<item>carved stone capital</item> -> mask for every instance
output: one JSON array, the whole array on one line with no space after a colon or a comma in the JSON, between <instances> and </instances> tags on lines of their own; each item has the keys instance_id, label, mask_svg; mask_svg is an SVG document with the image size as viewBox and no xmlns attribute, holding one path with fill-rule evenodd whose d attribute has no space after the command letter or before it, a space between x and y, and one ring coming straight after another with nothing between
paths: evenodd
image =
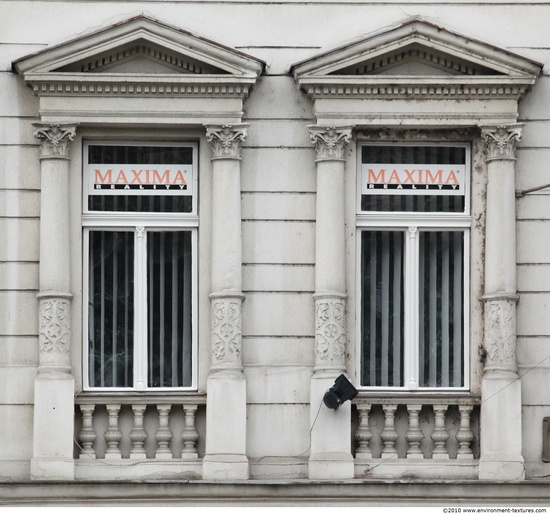
<instances>
[{"instance_id":1,"label":"carved stone capital","mask_svg":"<svg viewBox=\"0 0 550 514\"><path fill-rule=\"evenodd\" d=\"M486 359L485 369L495 371L517 372L516 351L516 300L513 298L505 298L485 297L485 345Z\"/></svg>"},{"instance_id":2,"label":"carved stone capital","mask_svg":"<svg viewBox=\"0 0 550 514\"><path fill-rule=\"evenodd\" d=\"M322 370L329 370L344 371L346 359L346 333L345 312L346 308L345 297L338 295L318 294L315 299L315 371Z\"/></svg>"},{"instance_id":3,"label":"carved stone capital","mask_svg":"<svg viewBox=\"0 0 550 514\"><path fill-rule=\"evenodd\" d=\"M481 137L485 145L486 157L487 162L494 160L515 160L515 151L517 143L521 138L523 124L516 124L512 125L506 125L487 127L482 127Z\"/></svg>"},{"instance_id":4,"label":"carved stone capital","mask_svg":"<svg viewBox=\"0 0 550 514\"><path fill-rule=\"evenodd\" d=\"M74 140L76 132L76 125L72 124L51 124L33 123L34 129L33 136L41 142L41 158L63 158L68 159L68 154L70 143Z\"/></svg>"},{"instance_id":5,"label":"carved stone capital","mask_svg":"<svg viewBox=\"0 0 550 514\"><path fill-rule=\"evenodd\" d=\"M315 145L317 154L316 161L342 161L346 159L344 154L346 145L351 141L351 127L321 127L310 125L310 137L313 144Z\"/></svg>"},{"instance_id":6,"label":"carved stone capital","mask_svg":"<svg viewBox=\"0 0 550 514\"><path fill-rule=\"evenodd\" d=\"M71 326L70 321L70 301L71 295L54 296L50 295L39 295L39 344L40 366L42 372L48 370L53 371L70 372L70 330Z\"/></svg>"},{"instance_id":7,"label":"carved stone capital","mask_svg":"<svg viewBox=\"0 0 550 514\"><path fill-rule=\"evenodd\" d=\"M242 370L242 317L241 308L243 299L243 295L233 295L213 294L211 297L211 339L212 371L221 370Z\"/></svg>"},{"instance_id":8,"label":"carved stone capital","mask_svg":"<svg viewBox=\"0 0 550 514\"><path fill-rule=\"evenodd\" d=\"M241 145L246 140L247 134L247 129L248 125L241 125L206 126L206 138L211 144L213 155L212 160L219 159L241 159Z\"/></svg>"}]
</instances>

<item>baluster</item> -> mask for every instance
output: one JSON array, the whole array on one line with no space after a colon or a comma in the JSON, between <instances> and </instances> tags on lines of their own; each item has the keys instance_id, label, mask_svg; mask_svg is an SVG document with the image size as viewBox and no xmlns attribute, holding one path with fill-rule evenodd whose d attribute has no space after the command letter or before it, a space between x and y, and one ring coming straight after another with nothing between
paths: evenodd
<instances>
[{"instance_id":1,"label":"baluster","mask_svg":"<svg viewBox=\"0 0 550 514\"><path fill-rule=\"evenodd\" d=\"M435 416L435 426L432 435L432 439L435 443L435 447L433 451L433 459L438 459L440 460L449 458L445 445L449 435L445 427L445 414L447 410L447 405L433 405L433 408Z\"/></svg>"},{"instance_id":2,"label":"baluster","mask_svg":"<svg viewBox=\"0 0 550 514\"><path fill-rule=\"evenodd\" d=\"M195 445L199 438L199 434L195 425L195 416L197 409L197 405L183 405L183 409L185 414L185 425L181 435L184 445L182 458L189 460L198 458L198 454Z\"/></svg>"},{"instance_id":3,"label":"baluster","mask_svg":"<svg viewBox=\"0 0 550 514\"><path fill-rule=\"evenodd\" d=\"M82 446L79 457L80 459L84 455L88 455L95 458L95 452L93 448L93 444L97 438L97 435L93 427L93 413L95 409L95 405L80 405L80 409L82 413L82 427L78 436L82 444Z\"/></svg>"},{"instance_id":4,"label":"baluster","mask_svg":"<svg viewBox=\"0 0 550 514\"><path fill-rule=\"evenodd\" d=\"M420 443L423 437L419 422L419 414L422 408L422 405L409 405L407 408L409 415L409 428L407 432L406 437L409 447L407 451L407 458L416 460L423 458L423 454L420 448Z\"/></svg>"},{"instance_id":5,"label":"baluster","mask_svg":"<svg viewBox=\"0 0 550 514\"><path fill-rule=\"evenodd\" d=\"M121 408L121 404L109 404L105 406L108 413L108 427L104 434L104 438L108 446L105 453L105 459L114 459L121 458L121 452L119 448L119 442L122 438L122 433L119 428L118 415Z\"/></svg>"},{"instance_id":6,"label":"baluster","mask_svg":"<svg viewBox=\"0 0 550 514\"><path fill-rule=\"evenodd\" d=\"M384 428L381 434L381 438L384 444L384 447L382 451L382 458L393 457L397 457L397 451L395 447L395 443L398 437L398 433L395 429L395 413L397 409L397 405L383 405L383 409L385 416L385 423Z\"/></svg>"},{"instance_id":7,"label":"baluster","mask_svg":"<svg viewBox=\"0 0 550 514\"><path fill-rule=\"evenodd\" d=\"M159 426L155 433L155 438L158 444L158 447L156 453L156 458L165 460L172 458L172 453L169 447L169 444L173 436L173 434L169 427L169 413L171 409L171 405L167 404L161 404L156 406L159 414Z\"/></svg>"},{"instance_id":8,"label":"baluster","mask_svg":"<svg viewBox=\"0 0 550 514\"><path fill-rule=\"evenodd\" d=\"M473 452L470 445L474 438L474 434L470 427L470 418L473 407L472 405L459 405L458 407L460 414L460 426L456 437L458 439L460 446L457 455L457 459L473 459Z\"/></svg>"},{"instance_id":9,"label":"baluster","mask_svg":"<svg viewBox=\"0 0 550 514\"><path fill-rule=\"evenodd\" d=\"M132 448L130 454L130 459L146 459L146 452L144 448L144 444L147 438L147 433L144 428L144 413L146 409L146 405L132 405L132 407L134 418L134 424L132 429L130 432L129 437L132 443Z\"/></svg>"},{"instance_id":10,"label":"baluster","mask_svg":"<svg viewBox=\"0 0 550 514\"><path fill-rule=\"evenodd\" d=\"M372 458L372 453L369 447L369 443L373 436L372 432L369 425L369 414L371 405L367 403L361 403L356 406L359 414L359 425L355 433L355 438L358 443L358 446L356 450L356 459L364 460Z\"/></svg>"}]
</instances>

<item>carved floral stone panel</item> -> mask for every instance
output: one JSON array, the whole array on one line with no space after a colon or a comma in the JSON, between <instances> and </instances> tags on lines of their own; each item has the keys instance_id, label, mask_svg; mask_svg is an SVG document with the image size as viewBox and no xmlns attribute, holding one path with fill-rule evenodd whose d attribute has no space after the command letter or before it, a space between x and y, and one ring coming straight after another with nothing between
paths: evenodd
<instances>
[{"instance_id":1,"label":"carved floral stone panel","mask_svg":"<svg viewBox=\"0 0 550 514\"><path fill-rule=\"evenodd\" d=\"M516 302L511 300L490 300L485 303L485 347L487 358L486 365L486 369L492 369L515 372L517 370L516 359Z\"/></svg>"},{"instance_id":2,"label":"carved floral stone panel","mask_svg":"<svg viewBox=\"0 0 550 514\"><path fill-rule=\"evenodd\" d=\"M68 354L70 350L70 305L69 301L62 299L41 300L39 313L40 319L39 348L41 353L51 354L54 353Z\"/></svg>"},{"instance_id":3,"label":"carved floral stone panel","mask_svg":"<svg viewBox=\"0 0 550 514\"><path fill-rule=\"evenodd\" d=\"M344 369L345 365L346 342L345 321L345 300L341 298L324 298L316 300L315 305L315 342L316 368Z\"/></svg>"},{"instance_id":4,"label":"carved floral stone panel","mask_svg":"<svg viewBox=\"0 0 550 514\"><path fill-rule=\"evenodd\" d=\"M241 365L242 339L242 321L241 309L242 299L237 297L229 297L227 298L216 298L212 299L211 308L211 322L212 334L211 351L214 363L219 364L227 363Z\"/></svg>"}]
</instances>

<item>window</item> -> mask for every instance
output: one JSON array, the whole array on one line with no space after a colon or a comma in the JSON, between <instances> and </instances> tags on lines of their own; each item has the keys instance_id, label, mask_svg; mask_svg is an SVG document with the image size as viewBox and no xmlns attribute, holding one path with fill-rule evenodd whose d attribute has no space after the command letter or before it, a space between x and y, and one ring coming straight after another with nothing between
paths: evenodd
<instances>
[{"instance_id":1,"label":"window","mask_svg":"<svg viewBox=\"0 0 550 514\"><path fill-rule=\"evenodd\" d=\"M168 388L191 389L195 387L196 329L196 247L198 222L196 199L196 174L197 148L194 144L85 142L84 147L84 196L83 200L84 250L84 297L88 299L84 314L85 367L84 374L88 388L109 388L158 389Z\"/></svg>"},{"instance_id":2,"label":"window","mask_svg":"<svg viewBox=\"0 0 550 514\"><path fill-rule=\"evenodd\" d=\"M358 302L361 386L365 387L414 389L423 388L466 388L468 384L468 271L470 218L469 213L469 147L464 144L377 144L363 144L360 154L357 225L358 229L359 297Z\"/></svg>"}]
</instances>

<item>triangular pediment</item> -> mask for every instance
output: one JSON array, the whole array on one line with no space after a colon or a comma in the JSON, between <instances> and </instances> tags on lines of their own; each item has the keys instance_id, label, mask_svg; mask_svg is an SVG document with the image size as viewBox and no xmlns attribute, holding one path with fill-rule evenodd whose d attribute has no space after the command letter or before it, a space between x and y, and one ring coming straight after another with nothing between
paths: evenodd
<instances>
[{"instance_id":1,"label":"triangular pediment","mask_svg":"<svg viewBox=\"0 0 550 514\"><path fill-rule=\"evenodd\" d=\"M142 68L148 63L155 63L151 68L151 73L158 73L164 70L168 73L199 74L229 74L239 76L258 76L263 70L265 63L241 52L146 16L140 16L46 49L18 60L13 63L16 70L23 73L104 73L108 72L137 73L149 73Z\"/></svg>"},{"instance_id":2,"label":"triangular pediment","mask_svg":"<svg viewBox=\"0 0 550 514\"><path fill-rule=\"evenodd\" d=\"M126 94L131 90L135 94L145 90L150 94L154 91L184 92L188 94L213 94L219 91L245 96L265 67L264 62L239 51L146 16L139 16L40 51L15 61L12 66L34 89L37 94L55 94L56 90L66 93L108 91L112 94L117 91ZM120 88L121 82L129 86ZM86 83L94 87L85 87Z\"/></svg>"},{"instance_id":3,"label":"triangular pediment","mask_svg":"<svg viewBox=\"0 0 550 514\"><path fill-rule=\"evenodd\" d=\"M90 56L61 67L53 71L62 72L101 73L146 74L192 74L196 75L207 74L227 74L228 71L201 60L150 42L142 38L125 45L116 47L111 50Z\"/></svg>"},{"instance_id":4,"label":"triangular pediment","mask_svg":"<svg viewBox=\"0 0 550 514\"><path fill-rule=\"evenodd\" d=\"M504 84L508 81L519 83L533 81L543 68L541 64L492 45L454 33L426 21L414 18L390 30L369 36L326 52L292 66L291 70L299 84L310 93L309 85L336 84L400 84L419 82L421 78L425 83L451 85L477 81L483 77L491 83L496 83L500 80Z\"/></svg>"},{"instance_id":5,"label":"triangular pediment","mask_svg":"<svg viewBox=\"0 0 550 514\"><path fill-rule=\"evenodd\" d=\"M242 123L243 103L266 66L264 62L237 50L149 17L141 15L42 50L12 63L13 70L21 75L39 99L41 121L109 124L116 123L130 123L164 125L178 124L188 126Z\"/></svg>"},{"instance_id":6,"label":"triangular pediment","mask_svg":"<svg viewBox=\"0 0 550 514\"><path fill-rule=\"evenodd\" d=\"M329 73L333 75L399 75L403 76L460 75L497 75L502 73L494 69L469 60L457 54L453 55L436 48L417 42L405 44L397 50L368 58L359 60L351 65Z\"/></svg>"},{"instance_id":7,"label":"triangular pediment","mask_svg":"<svg viewBox=\"0 0 550 514\"><path fill-rule=\"evenodd\" d=\"M533 85L543 68L542 64L487 43L456 33L415 17L391 29L379 32L317 55L293 65L290 70L300 88L314 101L313 106L317 124L328 126L464 126L487 125L517 122L518 102Z\"/></svg>"}]
</instances>

